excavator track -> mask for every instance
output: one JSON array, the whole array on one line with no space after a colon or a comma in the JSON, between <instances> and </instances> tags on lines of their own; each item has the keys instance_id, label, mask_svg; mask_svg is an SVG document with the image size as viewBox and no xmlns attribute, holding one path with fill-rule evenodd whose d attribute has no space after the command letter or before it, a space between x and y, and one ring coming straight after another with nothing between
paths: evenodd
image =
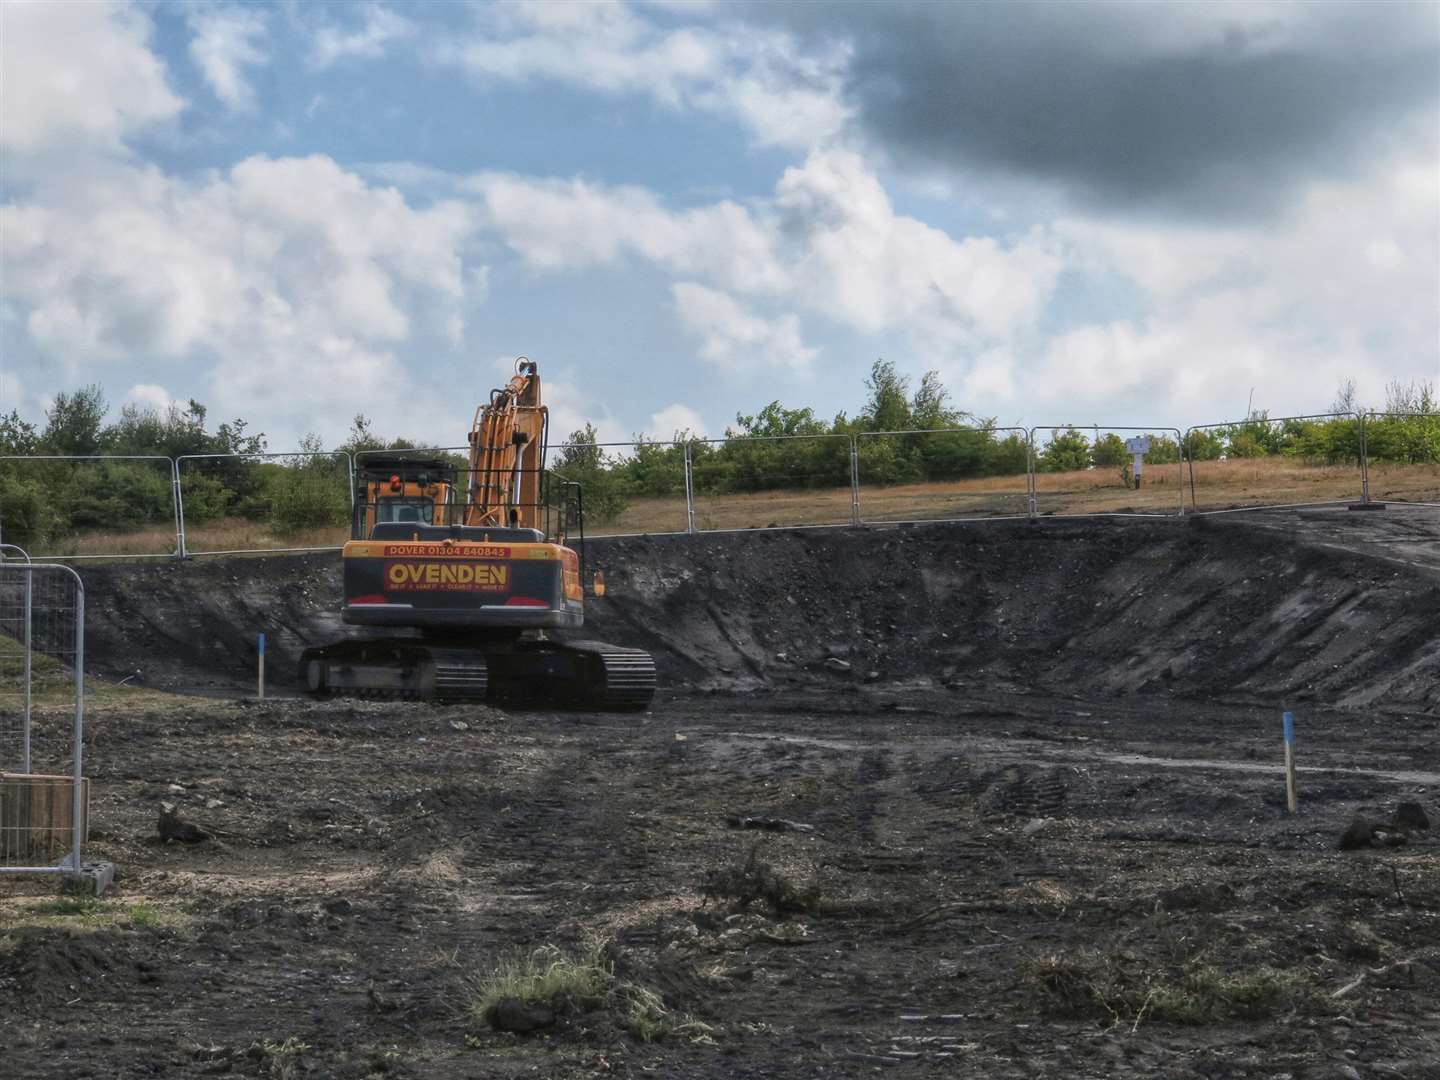
<instances>
[{"instance_id":1,"label":"excavator track","mask_svg":"<svg viewBox=\"0 0 1440 1080\"><path fill-rule=\"evenodd\" d=\"M584 693L587 704L606 709L625 709L642 708L650 703L656 688L656 671L653 657L645 651L590 641L572 642L560 644L561 649L595 658L599 663L590 665L590 674Z\"/></svg>"},{"instance_id":2,"label":"excavator track","mask_svg":"<svg viewBox=\"0 0 1440 1080\"><path fill-rule=\"evenodd\" d=\"M649 705L657 686L654 659L645 651L591 641L563 642L542 639L507 642L460 642L439 644L415 637L345 642L305 651L300 662L300 681L312 695L454 702L508 701L614 710L635 710Z\"/></svg>"}]
</instances>

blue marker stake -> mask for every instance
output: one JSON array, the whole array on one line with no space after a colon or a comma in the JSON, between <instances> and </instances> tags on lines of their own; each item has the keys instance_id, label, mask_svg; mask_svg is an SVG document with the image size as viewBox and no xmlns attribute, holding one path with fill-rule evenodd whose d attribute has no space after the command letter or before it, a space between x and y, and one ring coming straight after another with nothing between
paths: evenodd
<instances>
[{"instance_id":1,"label":"blue marker stake","mask_svg":"<svg viewBox=\"0 0 1440 1080\"><path fill-rule=\"evenodd\" d=\"M258 635L258 698L264 700L264 685L265 665L264 661L265 651L265 635L263 632Z\"/></svg>"},{"instance_id":2,"label":"blue marker stake","mask_svg":"<svg viewBox=\"0 0 1440 1080\"><path fill-rule=\"evenodd\" d=\"M1296 786L1294 748L1294 731L1293 714L1287 711L1282 714L1283 721L1284 751L1288 811L1293 814L1297 812L1298 804Z\"/></svg>"}]
</instances>

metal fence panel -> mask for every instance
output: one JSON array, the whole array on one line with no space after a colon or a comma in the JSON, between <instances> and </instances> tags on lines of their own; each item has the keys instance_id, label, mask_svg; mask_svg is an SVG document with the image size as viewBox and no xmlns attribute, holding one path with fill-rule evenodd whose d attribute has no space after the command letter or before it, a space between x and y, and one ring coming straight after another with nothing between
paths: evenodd
<instances>
[{"instance_id":1,"label":"metal fence panel","mask_svg":"<svg viewBox=\"0 0 1440 1080\"><path fill-rule=\"evenodd\" d=\"M0 540L21 544L39 559L172 558L177 552L180 521L174 460L156 455L0 455L0 473L7 481L0 503Z\"/></svg>"},{"instance_id":2,"label":"metal fence panel","mask_svg":"<svg viewBox=\"0 0 1440 1080\"><path fill-rule=\"evenodd\" d=\"M862 433L856 437L856 469L860 523L963 520L1027 515L1029 507L1031 457L1029 431L1023 428L986 428L969 427L927 431Z\"/></svg>"},{"instance_id":3,"label":"metal fence panel","mask_svg":"<svg viewBox=\"0 0 1440 1080\"><path fill-rule=\"evenodd\" d=\"M1250 509L1336 505L1357 501L1363 494L1363 440L1361 419L1354 412L1334 412L1274 418L1255 417L1242 421L1196 425L1186 429L1184 439L1190 507L1194 513L1211 513Z\"/></svg>"},{"instance_id":4,"label":"metal fence panel","mask_svg":"<svg viewBox=\"0 0 1440 1080\"><path fill-rule=\"evenodd\" d=\"M847 435L740 437L689 442L695 531L707 531L845 524L856 522L854 441Z\"/></svg>"},{"instance_id":5,"label":"metal fence panel","mask_svg":"<svg viewBox=\"0 0 1440 1080\"><path fill-rule=\"evenodd\" d=\"M584 531L587 536L685 532L687 519L686 476L682 443L619 442L550 445L541 486L545 504L541 517L550 536L567 527L575 529L576 523L562 512L566 485L579 484L584 512ZM354 456L357 474L376 458L397 459L449 458L455 473L456 499L453 520L462 520L469 488L468 446L363 451Z\"/></svg>"},{"instance_id":6,"label":"metal fence panel","mask_svg":"<svg viewBox=\"0 0 1440 1080\"><path fill-rule=\"evenodd\" d=\"M1365 501L1398 502L1431 506L1440 505L1440 413L1411 411L1367 412L1362 418L1361 430L1364 470L1363 484Z\"/></svg>"},{"instance_id":7,"label":"metal fence panel","mask_svg":"<svg viewBox=\"0 0 1440 1080\"><path fill-rule=\"evenodd\" d=\"M180 551L182 555L328 550L341 546L348 537L354 495L353 460L344 452L299 452L291 453L185 455L175 460L180 518Z\"/></svg>"},{"instance_id":8,"label":"metal fence panel","mask_svg":"<svg viewBox=\"0 0 1440 1080\"><path fill-rule=\"evenodd\" d=\"M555 477L581 485L585 510L585 532L590 536L684 533L690 525L690 474L687 468L689 446L681 441L643 441L590 444L562 444L552 447L546 466Z\"/></svg>"},{"instance_id":9,"label":"metal fence panel","mask_svg":"<svg viewBox=\"0 0 1440 1080\"><path fill-rule=\"evenodd\" d=\"M83 779L83 736L84 594L82 581L70 566L29 562L26 558L6 557L0 564L0 874L75 873L82 866L87 807Z\"/></svg>"},{"instance_id":10,"label":"metal fence panel","mask_svg":"<svg viewBox=\"0 0 1440 1080\"><path fill-rule=\"evenodd\" d=\"M1034 515L1077 516L1179 516L1185 512L1180 428L1160 426L1087 425L1036 426L1030 429L1032 459L1031 478L1031 508ZM1133 441L1139 438L1149 450L1140 454L1140 469L1137 475Z\"/></svg>"}]
</instances>

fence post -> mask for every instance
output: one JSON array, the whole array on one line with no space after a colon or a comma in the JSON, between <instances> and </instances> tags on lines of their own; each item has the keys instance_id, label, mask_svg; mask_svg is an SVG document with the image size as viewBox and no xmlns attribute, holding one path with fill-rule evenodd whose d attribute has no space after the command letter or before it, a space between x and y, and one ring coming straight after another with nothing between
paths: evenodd
<instances>
[{"instance_id":1,"label":"fence post","mask_svg":"<svg viewBox=\"0 0 1440 1080\"><path fill-rule=\"evenodd\" d=\"M78 875L82 868L82 849L84 828L83 755L84 667L84 583L76 572L71 571L75 584L75 680L76 705L73 726L72 797L72 871Z\"/></svg>"},{"instance_id":2,"label":"fence post","mask_svg":"<svg viewBox=\"0 0 1440 1080\"><path fill-rule=\"evenodd\" d=\"M1356 413L1359 426L1360 444L1360 458L1362 481L1362 504L1367 505L1371 502L1368 472L1368 450L1366 428L1366 414Z\"/></svg>"},{"instance_id":3,"label":"fence post","mask_svg":"<svg viewBox=\"0 0 1440 1080\"><path fill-rule=\"evenodd\" d=\"M353 530L355 519L356 500L355 465L354 456L346 451L347 472L350 503L350 522Z\"/></svg>"},{"instance_id":4,"label":"fence post","mask_svg":"<svg viewBox=\"0 0 1440 1080\"><path fill-rule=\"evenodd\" d=\"M24 627L24 646L25 654L23 675L25 688L24 713L22 736L22 760L21 773L31 774L33 693L32 689L33 591L33 570L28 568L30 562L28 552L26 556L27 568L25 580L25 589L23 619Z\"/></svg>"},{"instance_id":5,"label":"fence post","mask_svg":"<svg viewBox=\"0 0 1440 1080\"><path fill-rule=\"evenodd\" d=\"M851 434L849 438L851 473L852 515L852 525L857 526L861 524L859 468L858 455L858 444L856 435Z\"/></svg>"},{"instance_id":6,"label":"fence post","mask_svg":"<svg viewBox=\"0 0 1440 1080\"><path fill-rule=\"evenodd\" d=\"M1036 456L1034 450L1034 433L1036 429L1032 428L1027 432L1027 484L1028 496L1027 503L1028 517L1032 522L1036 519L1038 511L1037 501Z\"/></svg>"},{"instance_id":7,"label":"fence post","mask_svg":"<svg viewBox=\"0 0 1440 1080\"><path fill-rule=\"evenodd\" d=\"M691 452L692 444L687 438L683 445L683 468L686 508L686 534L695 534L695 518L692 456Z\"/></svg>"},{"instance_id":8,"label":"fence post","mask_svg":"<svg viewBox=\"0 0 1440 1080\"><path fill-rule=\"evenodd\" d=\"M182 561L187 557L184 524L183 497L180 478L178 459L171 459L172 471L172 501L175 515L177 543L176 550L176 557Z\"/></svg>"},{"instance_id":9,"label":"fence post","mask_svg":"<svg viewBox=\"0 0 1440 1080\"><path fill-rule=\"evenodd\" d=\"M1186 429L1182 438L1182 455L1188 467L1189 485L1191 497L1191 506L1192 512L1198 512L1198 504L1196 500L1194 462L1190 439L1191 433L1196 429L1192 426ZM1182 480L1182 515L1183 511L1183 478Z\"/></svg>"}]
</instances>

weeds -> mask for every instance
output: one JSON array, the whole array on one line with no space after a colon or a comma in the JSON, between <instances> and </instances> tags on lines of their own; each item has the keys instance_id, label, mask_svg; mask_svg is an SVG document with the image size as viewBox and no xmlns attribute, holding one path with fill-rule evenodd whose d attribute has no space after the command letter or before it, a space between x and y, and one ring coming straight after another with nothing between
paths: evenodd
<instances>
[{"instance_id":1,"label":"weeds","mask_svg":"<svg viewBox=\"0 0 1440 1080\"><path fill-rule=\"evenodd\" d=\"M98 898L92 894L75 893L64 895L32 906L29 911L38 915L89 917L96 915L100 910L101 904Z\"/></svg>"},{"instance_id":2,"label":"weeds","mask_svg":"<svg viewBox=\"0 0 1440 1080\"><path fill-rule=\"evenodd\" d=\"M760 843L756 842L743 864L732 864L708 873L700 891L706 898L730 902L734 910L743 911L757 901L763 900L776 917L816 910L820 901L820 885L814 881L801 885L759 858Z\"/></svg>"},{"instance_id":3,"label":"weeds","mask_svg":"<svg viewBox=\"0 0 1440 1080\"><path fill-rule=\"evenodd\" d=\"M674 1034L700 1041L709 1037L710 1027L667 1008L660 994L616 974L609 944L593 937L574 952L555 945L545 945L526 954L515 954L502 958L489 973L466 980L464 991L464 1012L473 1023L501 1027L500 1010L517 1005L539 1010L538 1014L555 1018L606 1011L619 1026L641 1041L652 1042Z\"/></svg>"},{"instance_id":4,"label":"weeds","mask_svg":"<svg viewBox=\"0 0 1440 1080\"><path fill-rule=\"evenodd\" d=\"M174 927L184 923L186 916L177 912L163 910L144 903L126 903L101 899L86 893L68 893L60 896L15 908L3 914L14 924L27 922L39 925L53 924L58 920L80 920L93 929L127 926L138 929L152 929Z\"/></svg>"},{"instance_id":5,"label":"weeds","mask_svg":"<svg viewBox=\"0 0 1440 1080\"><path fill-rule=\"evenodd\" d=\"M271 1080L292 1080L300 1071L300 1058L311 1049L310 1045L293 1036L281 1042L266 1040L258 1044L261 1057L266 1061L268 1074Z\"/></svg>"},{"instance_id":6,"label":"weeds","mask_svg":"<svg viewBox=\"0 0 1440 1080\"><path fill-rule=\"evenodd\" d=\"M469 1010L476 1019L489 1019L500 1001L510 999L530 1004L546 1004L558 1010L582 1009L600 997L613 975L603 956L603 943L593 939L574 954L553 945L543 946L528 954L512 955L502 958L489 973L471 981Z\"/></svg>"},{"instance_id":7,"label":"weeds","mask_svg":"<svg viewBox=\"0 0 1440 1080\"><path fill-rule=\"evenodd\" d=\"M1130 954L1075 950L1042 957L1032 962L1028 973L1043 1013L1053 1017L1078 1018L1107 1018L1114 1024L1129 1023L1134 1031L1144 1021L1196 1025L1227 1018L1258 1019L1295 1010L1317 1000L1316 990L1304 973L1261 966L1231 973L1206 964L1185 965L1180 970L1148 968Z\"/></svg>"}]
</instances>

